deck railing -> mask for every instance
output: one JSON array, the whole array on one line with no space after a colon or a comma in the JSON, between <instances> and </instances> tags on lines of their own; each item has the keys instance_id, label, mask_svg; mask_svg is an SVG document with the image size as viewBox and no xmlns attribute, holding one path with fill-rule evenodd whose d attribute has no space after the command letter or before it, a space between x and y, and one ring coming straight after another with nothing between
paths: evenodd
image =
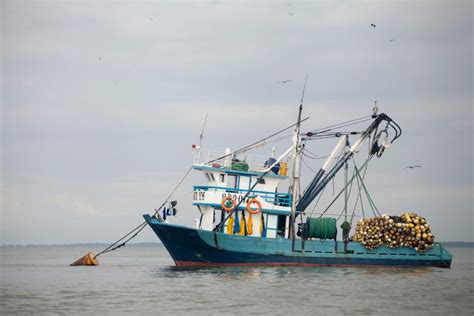
<instances>
[{"instance_id":1,"label":"deck railing","mask_svg":"<svg viewBox=\"0 0 474 316\"><path fill-rule=\"evenodd\" d=\"M268 157L253 155L243 154L239 154L234 157L230 157L215 161L212 163L207 163L225 155L225 152L221 151L213 150L202 150L195 153L195 164L200 165L206 165L210 166L215 165L220 165L220 167L229 168L230 170L232 163L232 159L235 158L242 162L244 162L249 165L249 170L253 171L257 171L261 172L265 170L265 162L269 159Z\"/></svg>"},{"instance_id":2,"label":"deck railing","mask_svg":"<svg viewBox=\"0 0 474 316\"><path fill-rule=\"evenodd\" d=\"M258 196L263 199L269 203L280 206L289 207L291 206L291 194L287 193L268 192L262 191L257 191L253 190L250 196L254 195ZM228 188L219 187L211 186L194 186L194 191L212 191L224 193L229 194L236 194L245 195L249 190L242 189Z\"/></svg>"}]
</instances>

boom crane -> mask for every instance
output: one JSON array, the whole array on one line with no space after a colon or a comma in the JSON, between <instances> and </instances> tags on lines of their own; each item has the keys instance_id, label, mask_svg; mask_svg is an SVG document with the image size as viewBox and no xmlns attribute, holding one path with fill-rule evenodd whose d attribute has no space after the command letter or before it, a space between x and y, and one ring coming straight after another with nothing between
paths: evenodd
<instances>
[{"instance_id":1,"label":"boom crane","mask_svg":"<svg viewBox=\"0 0 474 316\"><path fill-rule=\"evenodd\" d=\"M381 113L375 117L374 121L370 125L355 142L341 157L328 173L327 170L330 164L334 161L337 154L346 144L347 139L347 135L343 135L340 140L310 184L305 190L303 195L299 200L296 206L296 215L301 214L321 192L330 181L334 178L337 173L345 164L359 149L362 143L373 133L378 135L376 135L369 154L372 157L375 153L379 158L385 148L388 148L390 143L392 143L401 136L402 131L399 125L392 120L388 115ZM390 127L395 131L395 135L390 142L388 139L388 127ZM381 147L378 143L378 140L383 132L386 136L386 139ZM387 123L386 127L377 134L378 129L380 124L385 121ZM307 140L311 139L311 136L305 139Z\"/></svg>"}]
</instances>

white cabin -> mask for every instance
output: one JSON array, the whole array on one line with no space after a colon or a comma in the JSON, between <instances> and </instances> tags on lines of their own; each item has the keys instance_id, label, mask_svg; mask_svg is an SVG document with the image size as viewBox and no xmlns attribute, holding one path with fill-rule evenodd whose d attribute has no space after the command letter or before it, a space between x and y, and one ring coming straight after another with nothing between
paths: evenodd
<instances>
[{"instance_id":1,"label":"white cabin","mask_svg":"<svg viewBox=\"0 0 474 316\"><path fill-rule=\"evenodd\" d=\"M253 223L250 236L272 238L288 238L289 215L291 214L291 194L287 192L279 193L278 186L282 180L288 179L286 163L279 164L262 177L264 171L275 160L272 158L265 158L246 155L242 158L226 159L223 164L217 163L202 163L199 156L192 168L202 172L207 182L206 185L194 186L193 205L197 206L201 214L198 225L198 229L212 230L222 222L229 213L222 208L223 200L230 196L236 204L242 200L256 182L259 181L244 202L239 205L236 212L240 222L243 213L247 224L250 218ZM261 208L260 212L256 214L251 214L246 210L247 202L251 197L260 202ZM234 234L233 229L226 227L234 221L229 219L220 229L221 232ZM235 219L235 214L231 216Z\"/></svg>"}]
</instances>

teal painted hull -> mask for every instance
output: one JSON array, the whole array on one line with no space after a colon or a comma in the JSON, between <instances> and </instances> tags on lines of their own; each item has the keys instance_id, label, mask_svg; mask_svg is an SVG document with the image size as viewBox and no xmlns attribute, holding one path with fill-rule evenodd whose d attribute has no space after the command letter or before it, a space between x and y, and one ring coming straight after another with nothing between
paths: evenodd
<instances>
[{"instance_id":1,"label":"teal painted hull","mask_svg":"<svg viewBox=\"0 0 474 316\"><path fill-rule=\"evenodd\" d=\"M245 266L249 265L254 266L262 265L279 266L287 265L296 266L394 266L398 267L419 266L451 267L452 255L438 243L423 253L419 253L409 247L389 248L382 246L370 251L356 242L348 242L348 253L343 253L343 243L327 240L311 240L303 241L298 238L293 245L291 240L284 238L266 238L247 236L239 236L162 223L146 214L144 218L166 247L177 266L221 266L232 265Z\"/></svg>"}]
</instances>

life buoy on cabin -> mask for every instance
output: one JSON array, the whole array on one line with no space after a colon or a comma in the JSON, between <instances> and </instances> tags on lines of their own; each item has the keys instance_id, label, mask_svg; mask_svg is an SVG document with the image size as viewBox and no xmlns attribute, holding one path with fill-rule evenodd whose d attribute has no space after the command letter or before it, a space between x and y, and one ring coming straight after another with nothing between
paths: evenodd
<instances>
[{"instance_id":1,"label":"life buoy on cabin","mask_svg":"<svg viewBox=\"0 0 474 316\"><path fill-rule=\"evenodd\" d=\"M235 207L236 205L236 201L230 196L228 196L223 199L222 198L221 205L222 209L223 209L227 212L228 212L232 211ZM231 207L227 206L229 205L228 202L231 202L232 204L232 206Z\"/></svg>"},{"instance_id":2,"label":"life buoy on cabin","mask_svg":"<svg viewBox=\"0 0 474 316\"><path fill-rule=\"evenodd\" d=\"M246 210L251 214L257 214L261 211L262 205L261 207L261 202L254 198L250 199L249 199L246 205ZM252 208L252 205L255 204L257 205L257 208L255 209Z\"/></svg>"}]
</instances>

